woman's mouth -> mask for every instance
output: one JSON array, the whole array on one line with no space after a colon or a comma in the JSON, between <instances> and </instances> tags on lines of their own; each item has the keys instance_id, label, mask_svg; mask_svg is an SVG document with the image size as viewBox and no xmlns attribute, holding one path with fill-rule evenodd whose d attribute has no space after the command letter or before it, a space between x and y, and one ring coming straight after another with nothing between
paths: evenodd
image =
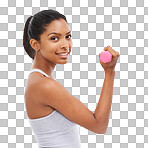
<instances>
[{"instance_id":1,"label":"woman's mouth","mask_svg":"<svg viewBox=\"0 0 148 148\"><path fill-rule=\"evenodd\" d=\"M57 53L55 54L63 58L67 58L69 56L69 52L65 53Z\"/></svg>"}]
</instances>

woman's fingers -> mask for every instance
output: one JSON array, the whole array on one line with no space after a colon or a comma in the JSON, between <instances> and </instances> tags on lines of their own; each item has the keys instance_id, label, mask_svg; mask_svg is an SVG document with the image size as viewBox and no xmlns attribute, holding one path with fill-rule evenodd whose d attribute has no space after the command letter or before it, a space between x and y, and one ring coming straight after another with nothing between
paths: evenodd
<instances>
[{"instance_id":1,"label":"woman's fingers","mask_svg":"<svg viewBox=\"0 0 148 148\"><path fill-rule=\"evenodd\" d=\"M114 58L118 58L119 56L119 52L116 51L109 46L105 47L107 48L104 48L105 51L109 51L112 55Z\"/></svg>"}]
</instances>

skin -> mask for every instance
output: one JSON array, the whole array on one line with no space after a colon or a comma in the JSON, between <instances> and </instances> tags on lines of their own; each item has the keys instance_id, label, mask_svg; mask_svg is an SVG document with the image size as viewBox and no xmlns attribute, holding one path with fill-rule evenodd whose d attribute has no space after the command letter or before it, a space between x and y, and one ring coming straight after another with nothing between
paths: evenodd
<instances>
[{"instance_id":1,"label":"skin","mask_svg":"<svg viewBox=\"0 0 148 148\"><path fill-rule=\"evenodd\" d=\"M35 51L36 49L36 55L34 59L33 64L31 69L36 69L34 68L40 69L46 73L47 75L52 76L53 71L57 63L58 64L65 64L68 62L68 58L66 59L61 57L61 56L54 54L57 53L65 53L69 51L69 56L71 51L72 46L71 31L67 23L64 19L58 19L60 20L55 20L50 23L46 28L46 32L45 30L40 36L40 41L38 42L37 40L33 39L30 40L30 44ZM51 33L55 32L53 33L60 33L58 34L49 34ZM71 33L68 33L69 32ZM62 35L59 35L60 34Z\"/></svg>"}]
</instances>

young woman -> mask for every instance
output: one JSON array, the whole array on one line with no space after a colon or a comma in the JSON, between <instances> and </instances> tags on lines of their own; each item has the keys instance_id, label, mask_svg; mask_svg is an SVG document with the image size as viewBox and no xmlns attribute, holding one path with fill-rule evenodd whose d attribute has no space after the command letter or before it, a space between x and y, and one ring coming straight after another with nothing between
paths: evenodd
<instances>
[{"instance_id":1,"label":"young woman","mask_svg":"<svg viewBox=\"0 0 148 148\"><path fill-rule=\"evenodd\" d=\"M115 72L114 70L119 56L119 53L114 50L109 46L103 50L109 51L112 55L112 61L108 63L104 63L100 62L105 72L105 77L99 101L96 108L94 113L87 108L83 103L69 93L63 86L63 85L56 81L53 75L53 71L57 63L58 64L66 64L69 56L71 52L72 46L71 31L69 27L65 16L54 10L50 9L51 10L44 10L28 18L25 25L23 39L23 43L25 50L29 56L33 59L33 64L29 74L28 79L26 85L24 99L25 97L25 103L26 109L30 124L40 148L46 147L47 148L80 148L80 144L79 125L89 130L98 134L103 134L107 131L112 100L113 87Z\"/></svg>"}]
</instances>

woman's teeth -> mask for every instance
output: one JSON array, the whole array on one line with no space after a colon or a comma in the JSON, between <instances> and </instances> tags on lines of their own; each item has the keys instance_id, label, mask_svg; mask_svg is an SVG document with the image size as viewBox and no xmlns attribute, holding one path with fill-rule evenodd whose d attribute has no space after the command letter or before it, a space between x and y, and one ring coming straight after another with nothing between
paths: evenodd
<instances>
[{"instance_id":1,"label":"woman's teeth","mask_svg":"<svg viewBox=\"0 0 148 148\"><path fill-rule=\"evenodd\" d=\"M56 53L56 54L61 55L67 55L68 53L68 52L64 54L60 54Z\"/></svg>"}]
</instances>

